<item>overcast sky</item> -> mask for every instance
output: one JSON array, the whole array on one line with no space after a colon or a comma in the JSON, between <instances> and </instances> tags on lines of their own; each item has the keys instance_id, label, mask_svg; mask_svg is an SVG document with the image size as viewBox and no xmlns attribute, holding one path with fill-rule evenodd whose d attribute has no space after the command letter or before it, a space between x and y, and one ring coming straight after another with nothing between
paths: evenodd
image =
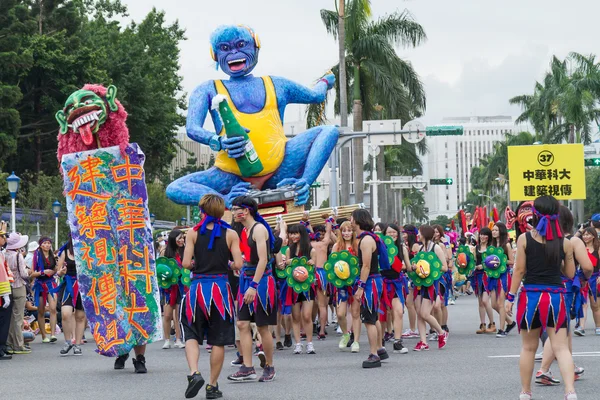
<instances>
[{"instance_id":1,"label":"overcast sky","mask_svg":"<svg viewBox=\"0 0 600 400\"><path fill-rule=\"evenodd\" d=\"M571 50L583 53L600 53L598 26L600 2L589 0L510 0L498 1L464 0L371 0L374 18L399 10L408 9L425 30L429 40L416 49L397 49L399 55L412 63L425 84L427 96L427 111L423 121L427 124L438 123L443 116L519 114L519 108L507 104L510 97L532 91L535 80L541 80L553 54L564 58ZM321 21L319 11L323 8L333 9L336 0L230 0L226 1L204 0L122 0L129 8L130 18L139 21L154 7L164 10L169 21L179 20L180 26L186 29L187 40L181 43L181 72L185 91L189 94L202 81L226 77L221 71L217 71L209 55L209 34L220 24L247 24L257 32L262 42L259 64L255 70L257 75L280 75L309 86L337 61L337 42L328 35ZM286 122L296 121L301 111L300 107L287 107Z\"/></svg>"}]
</instances>

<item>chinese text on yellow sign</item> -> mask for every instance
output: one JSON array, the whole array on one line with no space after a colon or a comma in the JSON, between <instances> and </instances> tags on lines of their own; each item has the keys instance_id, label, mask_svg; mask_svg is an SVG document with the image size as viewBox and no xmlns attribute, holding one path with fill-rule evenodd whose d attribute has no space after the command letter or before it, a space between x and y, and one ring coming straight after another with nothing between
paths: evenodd
<instances>
[{"instance_id":1,"label":"chinese text on yellow sign","mask_svg":"<svg viewBox=\"0 0 600 400\"><path fill-rule=\"evenodd\" d=\"M508 146L508 154L510 201L532 200L543 195L550 195L561 200L586 198L584 153L582 144L559 144L555 145Z\"/></svg>"}]
</instances>

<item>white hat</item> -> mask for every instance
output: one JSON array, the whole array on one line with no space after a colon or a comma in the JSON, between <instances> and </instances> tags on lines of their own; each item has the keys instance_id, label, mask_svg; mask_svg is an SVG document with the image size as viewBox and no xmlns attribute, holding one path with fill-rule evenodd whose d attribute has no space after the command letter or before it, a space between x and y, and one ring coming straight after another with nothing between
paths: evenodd
<instances>
[{"instance_id":1,"label":"white hat","mask_svg":"<svg viewBox=\"0 0 600 400\"><path fill-rule=\"evenodd\" d=\"M39 248L39 245L37 241L33 241L28 244L28 252L33 252Z\"/></svg>"},{"instance_id":2,"label":"white hat","mask_svg":"<svg viewBox=\"0 0 600 400\"><path fill-rule=\"evenodd\" d=\"M26 235L21 235L17 233L11 233L8 237L6 241L7 241L6 248L8 250L16 250L21 248L25 246L29 240L29 237Z\"/></svg>"}]
</instances>

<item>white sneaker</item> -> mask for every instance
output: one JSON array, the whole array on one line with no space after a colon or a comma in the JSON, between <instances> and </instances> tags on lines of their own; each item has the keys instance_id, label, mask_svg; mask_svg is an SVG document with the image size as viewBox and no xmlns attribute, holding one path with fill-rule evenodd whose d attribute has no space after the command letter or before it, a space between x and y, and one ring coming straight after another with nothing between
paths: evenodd
<instances>
[{"instance_id":1,"label":"white sneaker","mask_svg":"<svg viewBox=\"0 0 600 400\"><path fill-rule=\"evenodd\" d=\"M303 344L301 343L296 343L294 350L294 354L301 354L303 351Z\"/></svg>"},{"instance_id":2,"label":"white sneaker","mask_svg":"<svg viewBox=\"0 0 600 400\"><path fill-rule=\"evenodd\" d=\"M543 357L543 353L536 353L535 356L535 361L542 361Z\"/></svg>"},{"instance_id":3,"label":"white sneaker","mask_svg":"<svg viewBox=\"0 0 600 400\"><path fill-rule=\"evenodd\" d=\"M169 349L171 348L171 344L170 340L165 340L164 345L163 343L162 349Z\"/></svg>"},{"instance_id":4,"label":"white sneaker","mask_svg":"<svg viewBox=\"0 0 600 400\"><path fill-rule=\"evenodd\" d=\"M354 341L351 346L351 352L354 353L358 353L360 350L360 346L358 342Z\"/></svg>"},{"instance_id":5,"label":"white sneaker","mask_svg":"<svg viewBox=\"0 0 600 400\"><path fill-rule=\"evenodd\" d=\"M455 305L455 300L451 298L448 303L450 305Z\"/></svg>"},{"instance_id":6,"label":"white sneaker","mask_svg":"<svg viewBox=\"0 0 600 400\"><path fill-rule=\"evenodd\" d=\"M336 333L340 335L344 333L343 332L340 326L338 326L336 332Z\"/></svg>"},{"instance_id":7,"label":"white sneaker","mask_svg":"<svg viewBox=\"0 0 600 400\"><path fill-rule=\"evenodd\" d=\"M316 354L316 352L314 348L314 346L312 342L308 342L310 343L307 343L306 352L308 354Z\"/></svg>"},{"instance_id":8,"label":"white sneaker","mask_svg":"<svg viewBox=\"0 0 600 400\"><path fill-rule=\"evenodd\" d=\"M185 348L185 343L184 343L180 340L176 340L174 346L176 348L181 349Z\"/></svg>"},{"instance_id":9,"label":"white sneaker","mask_svg":"<svg viewBox=\"0 0 600 400\"><path fill-rule=\"evenodd\" d=\"M438 334L439 333L435 332L431 334L428 340L429 341L434 341L438 340Z\"/></svg>"}]
</instances>

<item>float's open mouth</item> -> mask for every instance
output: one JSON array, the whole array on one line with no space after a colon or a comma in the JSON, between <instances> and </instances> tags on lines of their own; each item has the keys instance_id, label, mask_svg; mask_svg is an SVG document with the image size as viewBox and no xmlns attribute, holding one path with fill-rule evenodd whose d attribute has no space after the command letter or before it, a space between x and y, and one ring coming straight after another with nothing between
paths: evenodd
<instances>
[{"instance_id":1,"label":"float's open mouth","mask_svg":"<svg viewBox=\"0 0 600 400\"><path fill-rule=\"evenodd\" d=\"M93 130L98 123L102 110L96 106L85 106L72 111L69 115L68 122L73 131L80 134L85 145L92 145L94 140L93 135Z\"/></svg>"},{"instance_id":2,"label":"float's open mouth","mask_svg":"<svg viewBox=\"0 0 600 400\"><path fill-rule=\"evenodd\" d=\"M238 72L244 69L244 68L246 64L246 59L244 58L240 58L242 59L239 59L228 61L229 68L230 68L232 72Z\"/></svg>"}]
</instances>

